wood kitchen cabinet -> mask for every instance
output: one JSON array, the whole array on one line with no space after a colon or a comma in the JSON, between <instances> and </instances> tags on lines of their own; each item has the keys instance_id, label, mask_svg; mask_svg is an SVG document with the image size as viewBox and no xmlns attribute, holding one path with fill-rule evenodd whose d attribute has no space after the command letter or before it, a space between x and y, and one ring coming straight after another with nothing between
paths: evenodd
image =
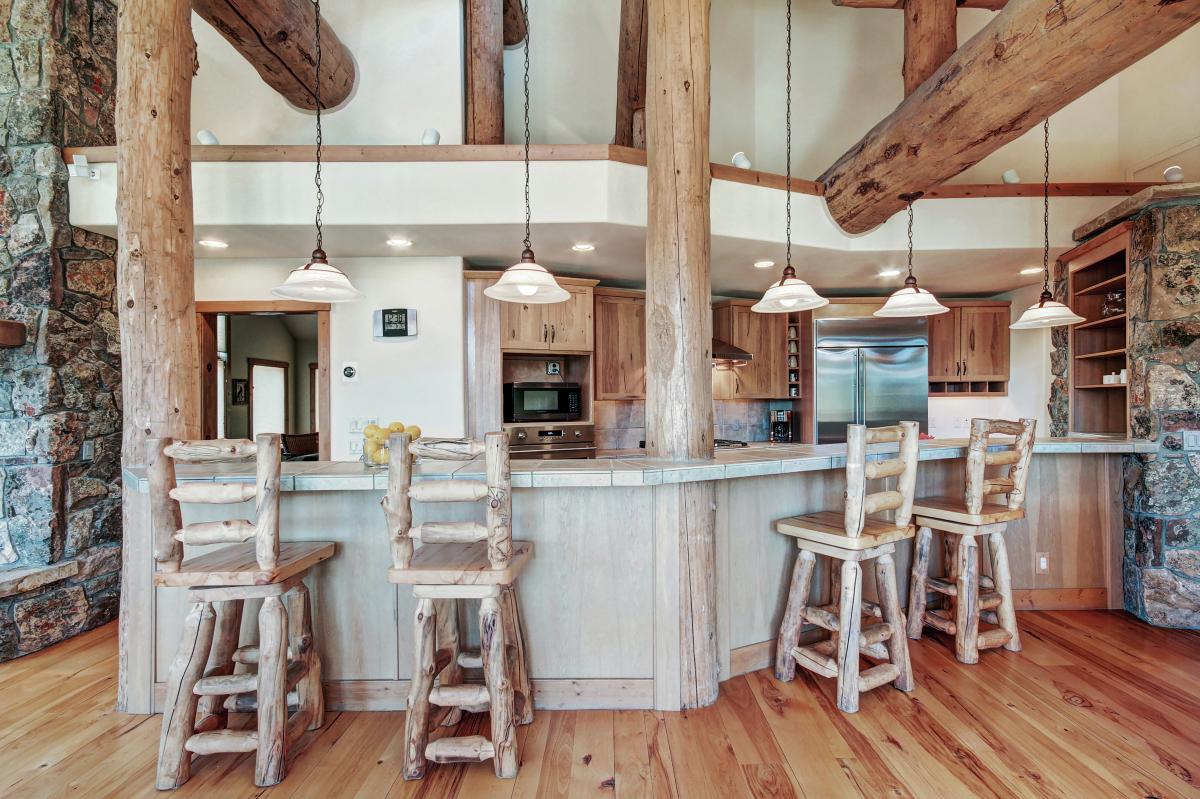
<instances>
[{"instance_id":1,"label":"wood kitchen cabinet","mask_svg":"<svg viewBox=\"0 0 1200 799\"><path fill-rule=\"evenodd\" d=\"M559 278L558 282L571 296L565 302L546 304L518 303L501 303L501 346L503 350L524 352L537 351L590 352L593 347L593 328L592 287L596 281Z\"/></svg>"},{"instance_id":2,"label":"wood kitchen cabinet","mask_svg":"<svg viewBox=\"0 0 1200 799\"><path fill-rule=\"evenodd\" d=\"M750 364L733 368L715 368L713 375L713 399L780 399L788 397L787 362L787 314L765 314L752 311L753 300L728 300L713 305L713 336L753 354Z\"/></svg>"},{"instance_id":3,"label":"wood kitchen cabinet","mask_svg":"<svg viewBox=\"0 0 1200 799\"><path fill-rule=\"evenodd\" d=\"M595 322L594 351L594 395L596 400L622 400L645 399L645 301L644 292L620 289L596 288L593 293Z\"/></svg>"},{"instance_id":4,"label":"wood kitchen cabinet","mask_svg":"<svg viewBox=\"0 0 1200 799\"><path fill-rule=\"evenodd\" d=\"M1006 395L1009 377L1010 303L1004 302L947 301L951 312L929 317L929 370L930 392L931 396L962 395Z\"/></svg>"}]
</instances>

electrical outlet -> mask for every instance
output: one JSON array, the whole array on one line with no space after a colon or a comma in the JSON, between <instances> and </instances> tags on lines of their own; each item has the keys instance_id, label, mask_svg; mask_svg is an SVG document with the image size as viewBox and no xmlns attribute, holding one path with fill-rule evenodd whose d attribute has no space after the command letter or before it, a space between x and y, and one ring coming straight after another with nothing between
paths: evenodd
<instances>
[{"instance_id":1,"label":"electrical outlet","mask_svg":"<svg viewBox=\"0 0 1200 799\"><path fill-rule=\"evenodd\" d=\"M546 375L561 375L561 363L557 361L546 361Z\"/></svg>"},{"instance_id":2,"label":"electrical outlet","mask_svg":"<svg viewBox=\"0 0 1200 799\"><path fill-rule=\"evenodd\" d=\"M360 436L352 436L349 441L348 447L350 455L361 455L363 448L363 438Z\"/></svg>"},{"instance_id":3,"label":"electrical outlet","mask_svg":"<svg viewBox=\"0 0 1200 799\"><path fill-rule=\"evenodd\" d=\"M1046 552L1036 552L1036 561L1035 574L1048 574L1050 570L1050 553Z\"/></svg>"},{"instance_id":4,"label":"electrical outlet","mask_svg":"<svg viewBox=\"0 0 1200 799\"><path fill-rule=\"evenodd\" d=\"M1189 451L1195 451L1200 450L1200 430L1193 430L1189 431L1182 431L1183 439L1183 449Z\"/></svg>"},{"instance_id":5,"label":"electrical outlet","mask_svg":"<svg viewBox=\"0 0 1200 799\"><path fill-rule=\"evenodd\" d=\"M94 459L95 444L94 440L84 440L82 444L80 458L85 461L90 461Z\"/></svg>"}]
</instances>

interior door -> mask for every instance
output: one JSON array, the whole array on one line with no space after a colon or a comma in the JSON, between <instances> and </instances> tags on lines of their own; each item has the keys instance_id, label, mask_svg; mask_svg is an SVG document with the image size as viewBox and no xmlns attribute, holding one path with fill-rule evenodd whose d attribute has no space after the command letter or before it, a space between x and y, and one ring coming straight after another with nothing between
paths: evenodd
<instances>
[{"instance_id":1,"label":"interior door","mask_svg":"<svg viewBox=\"0 0 1200 799\"><path fill-rule=\"evenodd\" d=\"M959 330L960 308L952 308L949 313L938 314L928 317L929 351L929 379L961 380L961 366L959 354Z\"/></svg>"},{"instance_id":2,"label":"interior door","mask_svg":"<svg viewBox=\"0 0 1200 799\"><path fill-rule=\"evenodd\" d=\"M1001 306L965 306L959 309L961 313L960 330L960 347L965 379L983 381L1000 381L1008 379L1009 359L1009 308Z\"/></svg>"},{"instance_id":3,"label":"interior door","mask_svg":"<svg viewBox=\"0 0 1200 799\"><path fill-rule=\"evenodd\" d=\"M249 379L248 394L249 438L261 433L287 433L290 413L289 368L288 363L250 358L248 362L248 375Z\"/></svg>"},{"instance_id":4,"label":"interior door","mask_svg":"<svg viewBox=\"0 0 1200 799\"><path fill-rule=\"evenodd\" d=\"M551 326L549 341L549 348L553 350L588 351L593 350L593 321L592 292L590 287L566 287L570 297L567 301L546 306L548 320Z\"/></svg>"},{"instance_id":5,"label":"interior door","mask_svg":"<svg viewBox=\"0 0 1200 799\"><path fill-rule=\"evenodd\" d=\"M830 348L818 348L815 355L816 389L814 398L816 422L816 443L844 443L846 439L846 426L857 422L859 407L859 348Z\"/></svg>"},{"instance_id":6,"label":"interior door","mask_svg":"<svg viewBox=\"0 0 1200 799\"><path fill-rule=\"evenodd\" d=\"M871 347L862 349L860 375L862 386L862 408L859 421L869 427L891 426L901 421L917 421L922 431L927 431L928 407L927 348L920 346L902 347Z\"/></svg>"},{"instance_id":7,"label":"interior door","mask_svg":"<svg viewBox=\"0 0 1200 799\"><path fill-rule=\"evenodd\" d=\"M544 350L549 348L549 306L540 304L501 302L501 348L513 350Z\"/></svg>"}]
</instances>

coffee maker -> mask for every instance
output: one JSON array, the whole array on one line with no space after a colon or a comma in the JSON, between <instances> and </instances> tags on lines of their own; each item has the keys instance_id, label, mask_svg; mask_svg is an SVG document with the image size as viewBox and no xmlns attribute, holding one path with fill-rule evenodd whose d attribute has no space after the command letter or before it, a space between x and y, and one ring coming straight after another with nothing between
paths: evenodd
<instances>
[{"instance_id":1,"label":"coffee maker","mask_svg":"<svg viewBox=\"0 0 1200 799\"><path fill-rule=\"evenodd\" d=\"M774 443L791 443L793 439L792 426L792 417L793 411L789 410L773 410L769 412L770 432L770 441Z\"/></svg>"}]
</instances>

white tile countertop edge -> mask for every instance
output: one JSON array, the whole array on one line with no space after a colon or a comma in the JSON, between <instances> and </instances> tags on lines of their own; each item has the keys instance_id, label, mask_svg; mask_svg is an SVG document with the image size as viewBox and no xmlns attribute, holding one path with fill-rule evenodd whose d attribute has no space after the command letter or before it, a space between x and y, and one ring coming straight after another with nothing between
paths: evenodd
<instances>
[{"instance_id":1,"label":"white tile countertop edge","mask_svg":"<svg viewBox=\"0 0 1200 799\"><path fill-rule=\"evenodd\" d=\"M512 483L515 488L637 486L726 479L842 468L845 464L845 445L753 444L748 447L718 450L714 460L693 462L651 458L626 452L590 460L512 461ZM312 491L386 490L388 469L354 462L309 462L284 462L281 491ZM1143 440L1080 438L1041 439L1035 443L1034 454L1124 454L1157 452L1157 442ZM177 465L177 480L229 482L253 481L253 464ZM417 464L416 479L484 478L483 460ZM920 460L935 460L965 457L966 439L940 439L921 442ZM142 494L149 491L144 468L124 469L125 484ZM896 450L896 445L873 445L870 453L881 458Z\"/></svg>"}]
</instances>

